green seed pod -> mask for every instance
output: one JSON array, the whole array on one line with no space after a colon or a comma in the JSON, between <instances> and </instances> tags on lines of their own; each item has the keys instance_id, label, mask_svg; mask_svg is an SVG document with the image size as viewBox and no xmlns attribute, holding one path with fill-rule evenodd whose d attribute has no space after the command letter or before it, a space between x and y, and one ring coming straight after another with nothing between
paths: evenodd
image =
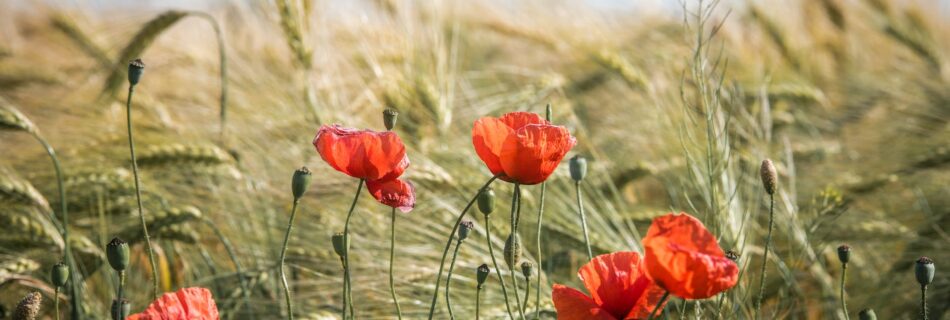
<instances>
[{"instance_id":1,"label":"green seed pod","mask_svg":"<svg viewBox=\"0 0 950 320\"><path fill-rule=\"evenodd\" d=\"M739 254L733 250L728 250L724 253L726 257L736 263L739 258Z\"/></svg>"},{"instance_id":2,"label":"green seed pod","mask_svg":"<svg viewBox=\"0 0 950 320\"><path fill-rule=\"evenodd\" d=\"M876 314L875 314L874 310L869 308L865 308L859 312L859 319L862 320L877 320Z\"/></svg>"},{"instance_id":3,"label":"green seed pod","mask_svg":"<svg viewBox=\"0 0 950 320\"><path fill-rule=\"evenodd\" d=\"M119 300L114 299L110 308L113 320L119 320L126 319L130 313L131 309L130 303L127 299L123 299Z\"/></svg>"},{"instance_id":4,"label":"green seed pod","mask_svg":"<svg viewBox=\"0 0 950 320\"><path fill-rule=\"evenodd\" d=\"M478 207L481 212L485 215L490 215L494 211L495 203L495 193L493 188L488 188L479 194L477 201Z\"/></svg>"},{"instance_id":5,"label":"green seed pod","mask_svg":"<svg viewBox=\"0 0 950 320\"><path fill-rule=\"evenodd\" d=\"M144 71L145 65L141 59L136 59L129 62L128 73L128 80L130 85L134 86L139 82Z\"/></svg>"},{"instance_id":6,"label":"green seed pod","mask_svg":"<svg viewBox=\"0 0 950 320\"><path fill-rule=\"evenodd\" d=\"M65 286L69 276L69 268L62 262L55 264L51 270L50 278L53 285L57 287L63 287Z\"/></svg>"},{"instance_id":7,"label":"green seed pod","mask_svg":"<svg viewBox=\"0 0 950 320\"><path fill-rule=\"evenodd\" d=\"M345 237L342 232L334 234L331 238L334 250L342 259L349 248L349 243L345 243Z\"/></svg>"},{"instance_id":8,"label":"green seed pod","mask_svg":"<svg viewBox=\"0 0 950 320\"><path fill-rule=\"evenodd\" d=\"M383 111L383 119L385 128L390 131L395 127L399 113L394 109L388 108Z\"/></svg>"},{"instance_id":9,"label":"green seed pod","mask_svg":"<svg viewBox=\"0 0 950 320\"><path fill-rule=\"evenodd\" d=\"M530 262L526 261L521 263L521 270L523 275L526 279L530 279L533 274L534 270L534 265Z\"/></svg>"},{"instance_id":10,"label":"green seed pod","mask_svg":"<svg viewBox=\"0 0 950 320\"><path fill-rule=\"evenodd\" d=\"M299 169L295 170L292 180L292 192L295 200L300 198L307 190L310 184L312 177L311 172L308 168L304 166Z\"/></svg>"},{"instance_id":11,"label":"green seed pod","mask_svg":"<svg viewBox=\"0 0 950 320\"><path fill-rule=\"evenodd\" d=\"M579 155L576 155L570 159L569 164L569 169L572 180L579 181L583 180L586 175L587 171L587 159Z\"/></svg>"},{"instance_id":12,"label":"green seed pod","mask_svg":"<svg viewBox=\"0 0 950 320\"><path fill-rule=\"evenodd\" d=\"M927 286L932 283L935 273L935 265L932 259L925 257L921 257L916 261L915 270L916 279L921 286Z\"/></svg>"},{"instance_id":13,"label":"green seed pod","mask_svg":"<svg viewBox=\"0 0 950 320\"><path fill-rule=\"evenodd\" d=\"M837 248L837 252L839 260L842 264L845 264L849 262L850 258L851 251L851 247L847 245L842 245Z\"/></svg>"},{"instance_id":14,"label":"green seed pod","mask_svg":"<svg viewBox=\"0 0 950 320\"><path fill-rule=\"evenodd\" d=\"M110 265L115 271L124 271L129 264L130 257L129 246L126 242L116 237L111 240L107 245L106 250L107 257Z\"/></svg>"},{"instance_id":15,"label":"green seed pod","mask_svg":"<svg viewBox=\"0 0 950 320\"><path fill-rule=\"evenodd\" d=\"M477 282L478 288L482 288L483 285L487 279L490 273L490 270L487 264L481 264L477 269Z\"/></svg>"},{"instance_id":16,"label":"green seed pod","mask_svg":"<svg viewBox=\"0 0 950 320\"><path fill-rule=\"evenodd\" d=\"M522 253L522 249L520 240L520 236L516 234L512 234L507 238L504 249L505 260L509 268L514 268L520 260Z\"/></svg>"},{"instance_id":17,"label":"green seed pod","mask_svg":"<svg viewBox=\"0 0 950 320\"><path fill-rule=\"evenodd\" d=\"M773 195L775 191L777 186L777 182L778 178L776 169L770 159L767 159L762 162L760 170L760 174L764 189L765 189L768 194Z\"/></svg>"},{"instance_id":18,"label":"green seed pod","mask_svg":"<svg viewBox=\"0 0 950 320\"><path fill-rule=\"evenodd\" d=\"M459 242L463 241L467 238L470 233L470 232L474 227L474 223L471 221L463 221L460 225L457 236L458 236L458 240Z\"/></svg>"},{"instance_id":19,"label":"green seed pod","mask_svg":"<svg viewBox=\"0 0 950 320\"><path fill-rule=\"evenodd\" d=\"M32 292L28 294L18 303L13 315L12 319L17 320L35 320L39 314L42 301L42 295L38 292Z\"/></svg>"}]
</instances>

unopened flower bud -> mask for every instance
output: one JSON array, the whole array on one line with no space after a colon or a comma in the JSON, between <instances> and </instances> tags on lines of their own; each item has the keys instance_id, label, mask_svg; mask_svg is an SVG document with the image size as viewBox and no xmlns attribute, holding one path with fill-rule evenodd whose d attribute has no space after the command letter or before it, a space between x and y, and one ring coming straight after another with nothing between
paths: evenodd
<instances>
[{"instance_id":1,"label":"unopened flower bud","mask_svg":"<svg viewBox=\"0 0 950 320\"><path fill-rule=\"evenodd\" d=\"M129 316L131 309L130 303L127 299L123 299L119 300L113 299L112 304L110 309L114 320L120 320L125 319Z\"/></svg>"},{"instance_id":2,"label":"unopened flower bud","mask_svg":"<svg viewBox=\"0 0 950 320\"><path fill-rule=\"evenodd\" d=\"M69 268L62 262L55 264L51 270L50 278L53 285L57 287L64 287L66 284L69 277Z\"/></svg>"},{"instance_id":3,"label":"unopened flower bud","mask_svg":"<svg viewBox=\"0 0 950 320\"><path fill-rule=\"evenodd\" d=\"M460 242L465 240L468 236L470 232L474 227L474 223L471 221L462 221L458 230L458 241Z\"/></svg>"},{"instance_id":4,"label":"unopened flower bud","mask_svg":"<svg viewBox=\"0 0 950 320\"><path fill-rule=\"evenodd\" d=\"M509 268L514 268L520 260L522 252L520 237L516 234L511 234L507 239L505 244L504 249L505 260Z\"/></svg>"},{"instance_id":5,"label":"unopened flower bud","mask_svg":"<svg viewBox=\"0 0 950 320\"><path fill-rule=\"evenodd\" d=\"M915 270L916 279L921 286L926 286L932 283L935 273L935 265L932 259L925 257L921 257L916 261Z\"/></svg>"},{"instance_id":6,"label":"unopened flower bud","mask_svg":"<svg viewBox=\"0 0 950 320\"><path fill-rule=\"evenodd\" d=\"M300 198L307 190L310 184L312 178L311 171L306 167L302 167L299 169L295 170L292 180L292 190L293 196L295 200Z\"/></svg>"},{"instance_id":7,"label":"unopened flower bud","mask_svg":"<svg viewBox=\"0 0 950 320\"><path fill-rule=\"evenodd\" d=\"M348 243L346 243L345 238L343 233L335 233L331 238L334 250L336 254L343 258L348 248Z\"/></svg>"},{"instance_id":8,"label":"unopened flower bud","mask_svg":"<svg viewBox=\"0 0 950 320\"><path fill-rule=\"evenodd\" d=\"M847 245L842 245L837 248L837 250L838 258L842 264L846 264L850 261L851 247Z\"/></svg>"},{"instance_id":9,"label":"unopened flower bud","mask_svg":"<svg viewBox=\"0 0 950 320\"><path fill-rule=\"evenodd\" d=\"M777 183L778 178L776 169L770 158L762 161L760 172L761 178L764 188L768 194L773 195L776 189Z\"/></svg>"},{"instance_id":10,"label":"unopened flower bud","mask_svg":"<svg viewBox=\"0 0 950 320\"><path fill-rule=\"evenodd\" d=\"M478 207L481 212L485 215L490 215L494 211L495 203L495 193L492 188L488 188L481 192L478 197L477 202Z\"/></svg>"},{"instance_id":11,"label":"unopened flower bud","mask_svg":"<svg viewBox=\"0 0 950 320\"><path fill-rule=\"evenodd\" d=\"M868 308L861 310L859 313L859 319L862 320L877 320L876 314L875 313L873 309Z\"/></svg>"},{"instance_id":12,"label":"unopened flower bud","mask_svg":"<svg viewBox=\"0 0 950 320\"><path fill-rule=\"evenodd\" d=\"M139 82L144 71L145 66L144 62L140 59L136 59L129 62L128 73L128 80L130 85L134 86Z\"/></svg>"},{"instance_id":13,"label":"unopened flower bud","mask_svg":"<svg viewBox=\"0 0 950 320\"><path fill-rule=\"evenodd\" d=\"M13 315L13 320L35 320L39 314L42 301L42 295L38 292L35 291L28 294L18 303Z\"/></svg>"},{"instance_id":14,"label":"unopened flower bud","mask_svg":"<svg viewBox=\"0 0 950 320\"><path fill-rule=\"evenodd\" d=\"M481 288L488 277L490 273L490 270L487 264L481 264L477 269L477 282L478 288Z\"/></svg>"},{"instance_id":15,"label":"unopened flower bud","mask_svg":"<svg viewBox=\"0 0 950 320\"><path fill-rule=\"evenodd\" d=\"M587 159L579 155L576 155L570 159L569 164L569 169L572 180L579 182L585 178L587 171Z\"/></svg>"},{"instance_id":16,"label":"unopened flower bud","mask_svg":"<svg viewBox=\"0 0 950 320\"><path fill-rule=\"evenodd\" d=\"M552 106L549 102L546 106L545 111L545 119L549 122L552 120L553 116Z\"/></svg>"},{"instance_id":17,"label":"unopened flower bud","mask_svg":"<svg viewBox=\"0 0 950 320\"><path fill-rule=\"evenodd\" d=\"M534 265L530 262L526 261L521 263L521 270L523 275L526 279L530 279L533 274L534 270Z\"/></svg>"},{"instance_id":18,"label":"unopened flower bud","mask_svg":"<svg viewBox=\"0 0 950 320\"><path fill-rule=\"evenodd\" d=\"M124 271L129 264L130 257L129 246L126 242L116 237L111 240L107 245L106 252L110 266L116 271Z\"/></svg>"},{"instance_id":19,"label":"unopened flower bud","mask_svg":"<svg viewBox=\"0 0 950 320\"><path fill-rule=\"evenodd\" d=\"M733 250L728 250L724 253L726 257L736 263L739 258L739 254Z\"/></svg>"},{"instance_id":20,"label":"unopened flower bud","mask_svg":"<svg viewBox=\"0 0 950 320\"><path fill-rule=\"evenodd\" d=\"M383 111L383 119L385 128L390 131L395 127L399 113L394 109L388 108Z\"/></svg>"}]
</instances>

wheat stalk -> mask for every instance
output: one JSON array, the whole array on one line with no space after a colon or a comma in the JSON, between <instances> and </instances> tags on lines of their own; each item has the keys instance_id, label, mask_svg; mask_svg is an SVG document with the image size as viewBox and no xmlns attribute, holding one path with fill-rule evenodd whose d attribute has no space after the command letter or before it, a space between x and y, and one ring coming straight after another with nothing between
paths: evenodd
<instances>
[{"instance_id":1,"label":"wheat stalk","mask_svg":"<svg viewBox=\"0 0 950 320\"><path fill-rule=\"evenodd\" d=\"M23 131L29 133L35 133L37 130L36 126L23 114L11 104L4 99L0 97L0 130L6 130Z\"/></svg>"},{"instance_id":2,"label":"wheat stalk","mask_svg":"<svg viewBox=\"0 0 950 320\"><path fill-rule=\"evenodd\" d=\"M64 14L56 14L51 17L51 24L53 28L61 32L81 49L80 50L95 60L102 68L111 68L112 63L106 52L75 24L75 22Z\"/></svg>"},{"instance_id":3,"label":"wheat stalk","mask_svg":"<svg viewBox=\"0 0 950 320\"><path fill-rule=\"evenodd\" d=\"M138 158L138 162L143 166L153 166L158 167L163 166L186 165L215 165L228 164L233 162L233 158L225 151L215 146L209 145L196 145L169 144L163 145L153 146L147 149Z\"/></svg>"},{"instance_id":4,"label":"wheat stalk","mask_svg":"<svg viewBox=\"0 0 950 320\"><path fill-rule=\"evenodd\" d=\"M48 202L28 181L20 179L4 172L0 172L0 202L4 202L38 207L46 212L50 212L51 210Z\"/></svg>"},{"instance_id":5,"label":"wheat stalk","mask_svg":"<svg viewBox=\"0 0 950 320\"><path fill-rule=\"evenodd\" d=\"M154 40L169 28L190 13L184 11L170 10L159 15L147 22L133 37L120 53L116 61L113 65L111 73L107 77L101 96L115 96L119 88L124 82L125 73L128 62L141 56L144 51L152 44Z\"/></svg>"},{"instance_id":6,"label":"wheat stalk","mask_svg":"<svg viewBox=\"0 0 950 320\"><path fill-rule=\"evenodd\" d=\"M645 87L646 83L645 78L640 70L632 65L625 59L616 53L605 49L600 51L593 55L593 60L605 68L615 73L625 80L630 87L635 89Z\"/></svg>"},{"instance_id":7,"label":"wheat stalk","mask_svg":"<svg viewBox=\"0 0 950 320\"><path fill-rule=\"evenodd\" d=\"M38 262L24 257L15 257L0 263L0 283L3 283L10 279L12 276L29 274L39 269L40 265Z\"/></svg>"}]
</instances>

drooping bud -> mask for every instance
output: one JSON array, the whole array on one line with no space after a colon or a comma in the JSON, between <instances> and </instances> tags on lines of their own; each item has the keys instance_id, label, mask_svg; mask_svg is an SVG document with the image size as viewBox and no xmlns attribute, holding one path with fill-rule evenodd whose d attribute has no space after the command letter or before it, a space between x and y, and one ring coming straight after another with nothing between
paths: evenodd
<instances>
[{"instance_id":1,"label":"drooping bud","mask_svg":"<svg viewBox=\"0 0 950 320\"><path fill-rule=\"evenodd\" d=\"M110 265L115 271L124 271L129 264L130 257L129 246L126 242L116 237L111 240L107 245L106 250L107 257Z\"/></svg>"},{"instance_id":2,"label":"drooping bud","mask_svg":"<svg viewBox=\"0 0 950 320\"><path fill-rule=\"evenodd\" d=\"M55 264L51 270L50 278L53 285L57 287L64 287L68 281L69 273L69 268L62 262Z\"/></svg>"},{"instance_id":3,"label":"drooping bud","mask_svg":"<svg viewBox=\"0 0 950 320\"><path fill-rule=\"evenodd\" d=\"M477 269L477 282L478 288L482 288L483 285L487 279L490 273L490 270L487 264L481 264Z\"/></svg>"},{"instance_id":4,"label":"drooping bud","mask_svg":"<svg viewBox=\"0 0 950 320\"><path fill-rule=\"evenodd\" d=\"M768 194L773 195L776 189L778 180L776 168L770 159L767 159L762 162L760 170L760 174L764 189Z\"/></svg>"},{"instance_id":5,"label":"drooping bud","mask_svg":"<svg viewBox=\"0 0 950 320\"><path fill-rule=\"evenodd\" d=\"M728 250L724 253L726 257L736 263L740 256L739 255L736 251L732 250Z\"/></svg>"},{"instance_id":6,"label":"drooping bud","mask_svg":"<svg viewBox=\"0 0 950 320\"><path fill-rule=\"evenodd\" d=\"M859 312L859 319L862 320L877 320L876 314L875 314L874 310L869 308L865 308Z\"/></svg>"},{"instance_id":7,"label":"drooping bud","mask_svg":"<svg viewBox=\"0 0 950 320\"><path fill-rule=\"evenodd\" d=\"M292 190L293 196L295 200L300 198L307 190L310 184L312 177L311 172L308 168L304 166L299 169L295 170L292 180Z\"/></svg>"},{"instance_id":8,"label":"drooping bud","mask_svg":"<svg viewBox=\"0 0 950 320\"><path fill-rule=\"evenodd\" d=\"M462 221L458 230L458 241L460 242L465 240L468 236L470 232L474 227L474 223L471 221Z\"/></svg>"},{"instance_id":9,"label":"drooping bud","mask_svg":"<svg viewBox=\"0 0 950 320\"><path fill-rule=\"evenodd\" d=\"M521 271L523 275L526 279L530 279L533 274L534 270L534 266L531 262L527 261L521 263Z\"/></svg>"},{"instance_id":10,"label":"drooping bud","mask_svg":"<svg viewBox=\"0 0 950 320\"><path fill-rule=\"evenodd\" d=\"M139 82L144 71L145 66L144 62L140 59L136 59L129 62L128 73L128 80L130 85L134 86Z\"/></svg>"},{"instance_id":11,"label":"drooping bud","mask_svg":"<svg viewBox=\"0 0 950 320\"><path fill-rule=\"evenodd\" d=\"M932 259L925 257L921 257L916 261L915 270L916 279L921 286L927 286L932 283L935 273L935 265Z\"/></svg>"},{"instance_id":12,"label":"drooping bud","mask_svg":"<svg viewBox=\"0 0 950 320\"><path fill-rule=\"evenodd\" d=\"M120 320L128 318L129 314L130 314L131 308L130 302L126 299L117 300L113 299L110 310L114 320Z\"/></svg>"},{"instance_id":13,"label":"drooping bud","mask_svg":"<svg viewBox=\"0 0 950 320\"><path fill-rule=\"evenodd\" d=\"M18 303L12 319L17 320L35 320L39 314L42 301L42 295L38 292L32 292L28 294Z\"/></svg>"},{"instance_id":14,"label":"drooping bud","mask_svg":"<svg viewBox=\"0 0 950 320\"><path fill-rule=\"evenodd\" d=\"M851 249L851 247L847 245L842 245L837 248L837 252L838 256L840 262L844 264L848 263L850 259Z\"/></svg>"},{"instance_id":15,"label":"drooping bud","mask_svg":"<svg viewBox=\"0 0 950 320\"><path fill-rule=\"evenodd\" d=\"M485 215L490 215L494 211L495 203L495 193L493 188L488 188L481 192L478 197L477 202L478 207L481 212Z\"/></svg>"},{"instance_id":16,"label":"drooping bud","mask_svg":"<svg viewBox=\"0 0 950 320\"><path fill-rule=\"evenodd\" d=\"M335 253L342 258L345 254L349 246L348 243L346 243L344 235L342 232L334 234L331 238L332 242Z\"/></svg>"},{"instance_id":17,"label":"drooping bud","mask_svg":"<svg viewBox=\"0 0 950 320\"><path fill-rule=\"evenodd\" d=\"M587 171L587 159L579 155L576 155L570 159L569 164L569 169L572 180L579 182L585 178Z\"/></svg>"},{"instance_id":18,"label":"drooping bud","mask_svg":"<svg viewBox=\"0 0 950 320\"><path fill-rule=\"evenodd\" d=\"M507 239L505 244L504 249L505 260L509 268L514 268L520 260L522 253L522 249L520 240L520 236L516 234L511 234Z\"/></svg>"},{"instance_id":19,"label":"drooping bud","mask_svg":"<svg viewBox=\"0 0 950 320\"><path fill-rule=\"evenodd\" d=\"M391 131L396 125L399 113L394 109L388 108L383 111L383 117L384 125L387 131Z\"/></svg>"}]
</instances>

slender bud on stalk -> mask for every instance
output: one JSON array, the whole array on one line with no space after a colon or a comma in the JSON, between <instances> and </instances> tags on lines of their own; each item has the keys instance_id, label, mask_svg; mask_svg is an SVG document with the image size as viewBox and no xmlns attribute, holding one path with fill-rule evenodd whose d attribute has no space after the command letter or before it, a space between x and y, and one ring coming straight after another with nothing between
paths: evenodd
<instances>
[{"instance_id":1,"label":"slender bud on stalk","mask_svg":"<svg viewBox=\"0 0 950 320\"><path fill-rule=\"evenodd\" d=\"M725 256L729 259L735 262L737 262L739 258L740 257L738 253L733 250L729 250L725 252Z\"/></svg>"},{"instance_id":2,"label":"slender bud on stalk","mask_svg":"<svg viewBox=\"0 0 950 320\"><path fill-rule=\"evenodd\" d=\"M111 310L114 319L118 320L125 319L129 316L131 309L130 303L127 299L123 299L119 300L114 299L112 302L110 310Z\"/></svg>"},{"instance_id":3,"label":"slender bud on stalk","mask_svg":"<svg viewBox=\"0 0 950 320\"><path fill-rule=\"evenodd\" d=\"M467 238L470 233L470 232L474 227L474 223L471 221L465 221L461 222L460 227L458 231L458 240L459 242L463 241Z\"/></svg>"},{"instance_id":4,"label":"slender bud on stalk","mask_svg":"<svg viewBox=\"0 0 950 320\"><path fill-rule=\"evenodd\" d=\"M504 249L505 260L509 268L513 268L520 260L522 252L520 237L516 234L511 234L507 239L505 244Z\"/></svg>"},{"instance_id":5,"label":"slender bud on stalk","mask_svg":"<svg viewBox=\"0 0 950 320\"><path fill-rule=\"evenodd\" d=\"M307 190L311 182L312 177L311 172L307 167L302 167L299 169L295 170L292 180L292 189L293 195L295 200L301 198L302 196Z\"/></svg>"},{"instance_id":6,"label":"slender bud on stalk","mask_svg":"<svg viewBox=\"0 0 950 320\"><path fill-rule=\"evenodd\" d=\"M583 180L586 175L587 171L587 159L579 155L576 155L570 159L569 164L569 169L571 177L575 181L579 181Z\"/></svg>"},{"instance_id":7,"label":"slender bud on stalk","mask_svg":"<svg viewBox=\"0 0 950 320\"><path fill-rule=\"evenodd\" d=\"M534 265L530 262L526 261L521 263L521 270L523 275L526 279L530 279L534 272Z\"/></svg>"},{"instance_id":8,"label":"slender bud on stalk","mask_svg":"<svg viewBox=\"0 0 950 320\"><path fill-rule=\"evenodd\" d=\"M762 162L760 170L761 179L763 183L763 186L767 193L771 195L775 193L778 178L776 169L770 159L767 159Z\"/></svg>"},{"instance_id":9,"label":"slender bud on stalk","mask_svg":"<svg viewBox=\"0 0 950 320\"><path fill-rule=\"evenodd\" d=\"M915 273L917 281L921 286L927 286L932 283L935 273L935 265L932 259L925 257L920 257L916 262L915 269Z\"/></svg>"},{"instance_id":10,"label":"slender bud on stalk","mask_svg":"<svg viewBox=\"0 0 950 320\"><path fill-rule=\"evenodd\" d=\"M490 270L487 264L481 264L477 269L477 282L478 288L481 288L487 279L490 274Z\"/></svg>"},{"instance_id":11,"label":"slender bud on stalk","mask_svg":"<svg viewBox=\"0 0 950 320\"><path fill-rule=\"evenodd\" d=\"M838 257L841 263L845 264L849 262L850 258L851 251L851 247L847 245L842 245L837 248L837 251Z\"/></svg>"},{"instance_id":12,"label":"slender bud on stalk","mask_svg":"<svg viewBox=\"0 0 950 320\"><path fill-rule=\"evenodd\" d=\"M348 243L344 243L344 234L342 232L334 234L331 238L332 242L335 253L341 257L344 256L349 246Z\"/></svg>"},{"instance_id":13,"label":"slender bud on stalk","mask_svg":"<svg viewBox=\"0 0 950 320\"><path fill-rule=\"evenodd\" d=\"M42 301L42 295L38 292L31 292L24 297L18 304L13 314L13 320L35 320L39 314Z\"/></svg>"},{"instance_id":14,"label":"slender bud on stalk","mask_svg":"<svg viewBox=\"0 0 950 320\"><path fill-rule=\"evenodd\" d=\"M128 78L130 85L134 86L134 85L138 84L144 71L145 66L144 62L140 59L136 59L129 62L128 74Z\"/></svg>"},{"instance_id":15,"label":"slender bud on stalk","mask_svg":"<svg viewBox=\"0 0 950 320\"><path fill-rule=\"evenodd\" d=\"M549 102L546 106L545 111L545 119L550 122L551 121L553 116L553 112L552 107L550 103Z\"/></svg>"},{"instance_id":16,"label":"slender bud on stalk","mask_svg":"<svg viewBox=\"0 0 950 320\"><path fill-rule=\"evenodd\" d=\"M106 252L110 266L116 271L124 271L129 264L130 257L129 246L126 242L116 237L111 240L107 245Z\"/></svg>"},{"instance_id":17,"label":"slender bud on stalk","mask_svg":"<svg viewBox=\"0 0 950 320\"><path fill-rule=\"evenodd\" d=\"M53 285L57 287L63 287L66 285L69 275L69 269L64 262L56 263L51 270L50 278Z\"/></svg>"},{"instance_id":18,"label":"slender bud on stalk","mask_svg":"<svg viewBox=\"0 0 950 320\"><path fill-rule=\"evenodd\" d=\"M396 125L399 113L394 109L388 108L383 111L383 119L385 127L387 131L391 131Z\"/></svg>"},{"instance_id":19,"label":"slender bud on stalk","mask_svg":"<svg viewBox=\"0 0 950 320\"><path fill-rule=\"evenodd\" d=\"M867 308L862 310L859 313L859 319L862 320L877 320L876 314L873 309Z\"/></svg>"},{"instance_id":20,"label":"slender bud on stalk","mask_svg":"<svg viewBox=\"0 0 950 320\"><path fill-rule=\"evenodd\" d=\"M477 205L480 211L485 215L490 215L494 211L495 205L495 193L493 188L488 188L479 194L477 201Z\"/></svg>"}]
</instances>

